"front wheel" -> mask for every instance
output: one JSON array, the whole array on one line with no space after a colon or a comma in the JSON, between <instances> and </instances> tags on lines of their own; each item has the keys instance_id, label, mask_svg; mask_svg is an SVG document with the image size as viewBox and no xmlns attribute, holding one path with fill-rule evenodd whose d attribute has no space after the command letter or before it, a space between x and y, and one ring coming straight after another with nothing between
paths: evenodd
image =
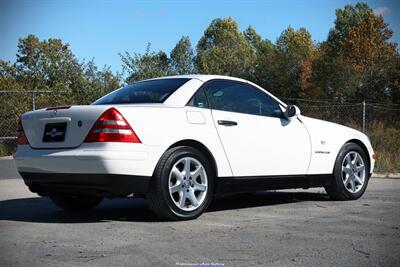
<instances>
[{"instance_id":1,"label":"front wheel","mask_svg":"<svg viewBox=\"0 0 400 267\"><path fill-rule=\"evenodd\" d=\"M96 207L103 199L103 197L93 196L85 196L75 195L63 194L59 194L57 195L51 195L50 198L57 206L65 210L70 211L83 211L92 209Z\"/></svg>"},{"instance_id":2,"label":"front wheel","mask_svg":"<svg viewBox=\"0 0 400 267\"><path fill-rule=\"evenodd\" d=\"M351 200L360 198L366 190L369 178L369 168L367 156L358 144L348 143L343 146L338 155L335 164L333 175L333 179L331 185L324 187L328 194L332 199L343 200Z\"/></svg>"},{"instance_id":3,"label":"front wheel","mask_svg":"<svg viewBox=\"0 0 400 267\"><path fill-rule=\"evenodd\" d=\"M211 202L214 183L214 174L209 162L201 152L191 147L181 146L169 150L163 155L158 164L152 179L150 190L147 194L146 199L150 208L160 217L172 220L185 220L197 218L203 213Z\"/></svg>"}]
</instances>

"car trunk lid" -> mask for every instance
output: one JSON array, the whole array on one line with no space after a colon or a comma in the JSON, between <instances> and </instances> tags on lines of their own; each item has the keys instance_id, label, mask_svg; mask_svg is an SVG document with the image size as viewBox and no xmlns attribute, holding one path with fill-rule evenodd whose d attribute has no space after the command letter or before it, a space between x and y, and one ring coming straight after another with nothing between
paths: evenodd
<instances>
[{"instance_id":1,"label":"car trunk lid","mask_svg":"<svg viewBox=\"0 0 400 267\"><path fill-rule=\"evenodd\" d=\"M55 107L28 112L21 117L21 122L26 136L31 147L40 149L63 148L72 148L77 147L83 143L91 128L104 111L111 107L107 105L90 105L84 106Z\"/></svg>"}]
</instances>

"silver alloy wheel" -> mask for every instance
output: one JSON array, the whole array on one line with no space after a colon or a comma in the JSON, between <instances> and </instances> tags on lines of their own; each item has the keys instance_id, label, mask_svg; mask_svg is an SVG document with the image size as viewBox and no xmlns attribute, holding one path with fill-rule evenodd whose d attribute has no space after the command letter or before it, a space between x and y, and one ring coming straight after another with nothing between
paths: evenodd
<instances>
[{"instance_id":1,"label":"silver alloy wheel","mask_svg":"<svg viewBox=\"0 0 400 267\"><path fill-rule=\"evenodd\" d=\"M170 173L168 183L170 196L175 205L180 209L186 211L192 211L200 207L206 198L208 182L206 171L202 164L197 160L191 157L185 157L176 162L173 166Z\"/></svg>"},{"instance_id":2,"label":"silver alloy wheel","mask_svg":"<svg viewBox=\"0 0 400 267\"><path fill-rule=\"evenodd\" d=\"M355 193L359 192L362 188L365 182L366 172L365 165L363 160L359 153L354 151L349 151L346 155L343 160L341 170L343 183L346 189L351 193Z\"/></svg>"}]
</instances>

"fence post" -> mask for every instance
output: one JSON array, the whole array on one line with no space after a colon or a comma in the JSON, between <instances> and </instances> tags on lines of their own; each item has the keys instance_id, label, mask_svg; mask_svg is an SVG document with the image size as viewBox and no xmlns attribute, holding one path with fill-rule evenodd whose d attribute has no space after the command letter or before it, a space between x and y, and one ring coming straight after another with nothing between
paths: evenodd
<instances>
[{"instance_id":1,"label":"fence post","mask_svg":"<svg viewBox=\"0 0 400 267\"><path fill-rule=\"evenodd\" d=\"M363 115L362 120L362 130L364 134L365 132L365 122L366 108L366 104L365 99L362 103L363 107L363 112L362 117Z\"/></svg>"},{"instance_id":2,"label":"fence post","mask_svg":"<svg viewBox=\"0 0 400 267\"><path fill-rule=\"evenodd\" d=\"M32 110L35 110L35 91L32 91Z\"/></svg>"}]
</instances>

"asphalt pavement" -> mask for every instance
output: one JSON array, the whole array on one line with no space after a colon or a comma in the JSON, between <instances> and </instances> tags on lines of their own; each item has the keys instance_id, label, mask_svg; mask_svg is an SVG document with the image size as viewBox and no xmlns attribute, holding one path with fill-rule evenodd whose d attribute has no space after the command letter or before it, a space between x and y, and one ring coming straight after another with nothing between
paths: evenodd
<instances>
[{"instance_id":1,"label":"asphalt pavement","mask_svg":"<svg viewBox=\"0 0 400 267\"><path fill-rule=\"evenodd\" d=\"M10 157L0 157L0 180L3 179L10 179L21 178L16 169L13 159Z\"/></svg>"},{"instance_id":2,"label":"asphalt pavement","mask_svg":"<svg viewBox=\"0 0 400 267\"><path fill-rule=\"evenodd\" d=\"M227 197L214 200L209 210L196 220L181 222L171 222L160 220L152 214L142 199L122 199L104 200L94 211L83 213L67 213L54 206L48 198L41 198L29 192L20 178L9 176L6 180L3 174L8 172L0 160L1 175L0 184L0 266L186 266L219 266L400 266L400 179L372 179L364 196L357 201L330 201L323 189L301 190L288 190Z\"/></svg>"}]
</instances>

